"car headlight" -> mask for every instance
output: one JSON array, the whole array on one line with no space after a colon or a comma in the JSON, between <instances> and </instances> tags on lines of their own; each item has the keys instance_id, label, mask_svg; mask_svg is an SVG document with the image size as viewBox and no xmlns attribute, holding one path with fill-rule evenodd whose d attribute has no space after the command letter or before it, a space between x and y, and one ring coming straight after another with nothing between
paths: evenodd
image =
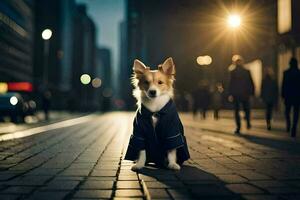
<instances>
[{"instance_id":1,"label":"car headlight","mask_svg":"<svg viewBox=\"0 0 300 200\"><path fill-rule=\"evenodd\" d=\"M11 106L12 105L16 105L18 102L18 100L16 96L12 96L10 99Z\"/></svg>"}]
</instances>

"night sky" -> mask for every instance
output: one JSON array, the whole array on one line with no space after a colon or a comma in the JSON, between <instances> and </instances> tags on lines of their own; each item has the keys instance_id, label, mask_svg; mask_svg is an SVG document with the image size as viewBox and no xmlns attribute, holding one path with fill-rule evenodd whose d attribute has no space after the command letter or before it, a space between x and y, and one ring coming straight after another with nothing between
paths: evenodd
<instances>
[{"instance_id":1,"label":"night sky","mask_svg":"<svg viewBox=\"0 0 300 200\"><path fill-rule=\"evenodd\" d=\"M96 25L97 29L97 42L98 46L102 46L110 48L112 51L112 64L115 77L116 73L116 69L119 64L119 26L120 22L124 20L125 0L76 0L77 3L83 3L87 5L88 14L94 21Z\"/></svg>"}]
</instances>

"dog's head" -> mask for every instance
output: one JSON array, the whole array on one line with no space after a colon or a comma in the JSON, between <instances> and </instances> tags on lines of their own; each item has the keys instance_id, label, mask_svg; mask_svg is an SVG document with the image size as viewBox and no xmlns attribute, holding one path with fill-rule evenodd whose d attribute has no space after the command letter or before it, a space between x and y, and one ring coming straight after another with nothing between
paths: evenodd
<instances>
[{"instance_id":1,"label":"dog's head","mask_svg":"<svg viewBox=\"0 0 300 200\"><path fill-rule=\"evenodd\" d=\"M157 70L150 70L150 68L145 66L145 64L138 60L134 60L134 64L133 69L134 73L133 75L132 82L135 87L141 91L141 95L142 95L150 99L153 99L160 96L165 94L169 94L171 97L173 93L173 84L175 73L175 66L172 58L169 58L164 61L164 63L159 65Z\"/></svg>"}]
</instances>

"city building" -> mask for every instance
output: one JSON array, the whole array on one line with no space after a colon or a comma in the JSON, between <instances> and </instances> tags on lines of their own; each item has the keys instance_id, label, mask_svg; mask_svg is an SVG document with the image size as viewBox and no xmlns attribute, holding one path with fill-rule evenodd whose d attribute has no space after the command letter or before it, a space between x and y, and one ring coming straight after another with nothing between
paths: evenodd
<instances>
[{"instance_id":1,"label":"city building","mask_svg":"<svg viewBox=\"0 0 300 200\"><path fill-rule=\"evenodd\" d=\"M0 82L32 82L33 76L33 54L34 22L34 1L30 0L19 0L17 1L0 1Z\"/></svg>"},{"instance_id":2,"label":"city building","mask_svg":"<svg viewBox=\"0 0 300 200\"><path fill-rule=\"evenodd\" d=\"M72 33L74 37L74 49L73 54L74 58L73 60L72 83L72 91L73 95L79 96L82 98L77 98L75 104L78 105L82 109L87 110L92 109L93 105L88 102L92 102L95 95L95 92L90 84L85 85L80 82L80 77L84 74L88 74L93 79L96 71L96 57L95 59L96 51L96 31L95 24L87 14L85 5L79 4L81 5L77 5L75 18L74 21L76 22Z\"/></svg>"},{"instance_id":3,"label":"city building","mask_svg":"<svg viewBox=\"0 0 300 200\"><path fill-rule=\"evenodd\" d=\"M128 60L132 60L133 59L128 59L128 55L127 53L128 49L127 34L127 23L128 22L124 21L119 24L120 41L120 64L119 62L120 69L119 80L119 84L120 92L119 90L120 97L123 101L124 103L124 107L122 107L126 110L129 110L134 109L135 104L135 100L129 91L131 91L133 88L130 81L130 77L132 76L132 63L129 63Z\"/></svg>"},{"instance_id":4,"label":"city building","mask_svg":"<svg viewBox=\"0 0 300 200\"><path fill-rule=\"evenodd\" d=\"M74 20L76 12L76 5L74 0L66 0L62 1L58 0L38 0L35 4L35 44L34 48L35 52L34 67L34 82L40 93L47 88L51 91L53 99L52 103L52 107L56 109L67 109L68 100L66 97L72 89L72 74L74 55L74 28L75 22ZM52 36L48 39L42 38L42 34L45 29L49 29L52 33Z\"/></svg>"},{"instance_id":5,"label":"city building","mask_svg":"<svg viewBox=\"0 0 300 200\"><path fill-rule=\"evenodd\" d=\"M97 48L96 53L97 68L98 72L96 74L97 78L98 76L102 81L101 88L100 92L97 92L98 97L101 103L101 110L106 111L110 110L112 107L112 101L114 93L113 88L112 82L112 78L111 53L110 49L102 47L101 48Z\"/></svg>"}]
</instances>

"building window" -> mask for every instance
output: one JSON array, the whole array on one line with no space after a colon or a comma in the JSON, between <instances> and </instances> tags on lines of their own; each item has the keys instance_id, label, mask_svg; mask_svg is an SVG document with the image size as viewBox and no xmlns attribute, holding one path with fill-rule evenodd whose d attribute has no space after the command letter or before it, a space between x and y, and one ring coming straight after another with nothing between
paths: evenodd
<instances>
[{"instance_id":1,"label":"building window","mask_svg":"<svg viewBox=\"0 0 300 200\"><path fill-rule=\"evenodd\" d=\"M290 31L292 27L292 19L291 4L291 0L278 0L278 32L281 34L285 33Z\"/></svg>"}]
</instances>

